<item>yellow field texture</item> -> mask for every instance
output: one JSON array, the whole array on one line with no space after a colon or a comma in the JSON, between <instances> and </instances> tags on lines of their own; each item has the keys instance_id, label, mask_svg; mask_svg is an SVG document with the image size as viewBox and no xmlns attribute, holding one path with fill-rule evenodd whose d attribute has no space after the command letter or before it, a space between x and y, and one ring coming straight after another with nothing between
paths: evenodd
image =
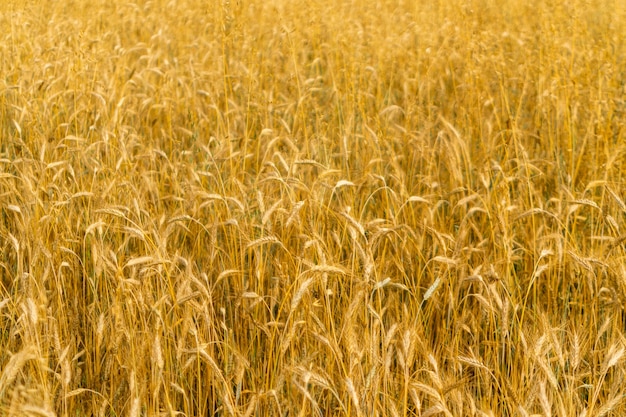
<instances>
[{"instance_id":1,"label":"yellow field texture","mask_svg":"<svg viewBox=\"0 0 626 417\"><path fill-rule=\"evenodd\" d=\"M626 416L626 6L624 1L410 0L174 0L136 1L92 0L2 1L0 18L0 416L405 416Z\"/></svg>"}]
</instances>

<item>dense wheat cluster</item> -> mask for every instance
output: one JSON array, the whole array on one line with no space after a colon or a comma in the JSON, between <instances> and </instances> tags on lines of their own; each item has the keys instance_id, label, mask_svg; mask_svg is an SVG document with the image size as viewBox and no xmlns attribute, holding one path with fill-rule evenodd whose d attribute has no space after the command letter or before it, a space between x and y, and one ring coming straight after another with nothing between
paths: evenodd
<instances>
[{"instance_id":1,"label":"dense wheat cluster","mask_svg":"<svg viewBox=\"0 0 626 417\"><path fill-rule=\"evenodd\" d=\"M532 416L618 416L626 414L626 124L626 14L624 2L485 0L419 1L388 0L154 1L70 0L2 2L0 13L0 416Z\"/></svg>"}]
</instances>

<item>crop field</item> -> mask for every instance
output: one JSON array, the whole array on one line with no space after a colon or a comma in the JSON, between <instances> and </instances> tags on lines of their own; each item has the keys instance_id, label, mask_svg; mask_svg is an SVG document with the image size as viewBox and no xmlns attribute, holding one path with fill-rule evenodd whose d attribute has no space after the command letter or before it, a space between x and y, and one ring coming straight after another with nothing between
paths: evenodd
<instances>
[{"instance_id":1,"label":"crop field","mask_svg":"<svg viewBox=\"0 0 626 417\"><path fill-rule=\"evenodd\" d=\"M141 1L87 0L6 0L0 6L0 416L242 416L380 416L625 416L626 412L626 7L625 1L417 0L169 0Z\"/></svg>"}]
</instances>

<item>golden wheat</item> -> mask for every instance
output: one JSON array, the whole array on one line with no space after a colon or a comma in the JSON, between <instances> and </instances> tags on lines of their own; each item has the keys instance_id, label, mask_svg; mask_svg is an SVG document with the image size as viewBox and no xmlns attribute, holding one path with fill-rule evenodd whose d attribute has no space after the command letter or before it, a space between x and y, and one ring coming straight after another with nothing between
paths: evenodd
<instances>
[{"instance_id":1,"label":"golden wheat","mask_svg":"<svg viewBox=\"0 0 626 417\"><path fill-rule=\"evenodd\" d=\"M626 118L626 7L616 0L598 6L589 2L455 0L444 2L386 0L258 1L140 0L128 2L63 0L50 4L10 0L0 4L0 356L0 414L12 416L223 415L241 416L350 415L401 416L624 415L626 285L625 250Z\"/></svg>"}]
</instances>

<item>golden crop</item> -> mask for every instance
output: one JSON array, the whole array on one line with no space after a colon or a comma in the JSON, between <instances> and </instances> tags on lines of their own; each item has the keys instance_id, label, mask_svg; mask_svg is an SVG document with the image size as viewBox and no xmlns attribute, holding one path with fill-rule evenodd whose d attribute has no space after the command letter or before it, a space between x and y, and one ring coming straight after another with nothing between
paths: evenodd
<instances>
[{"instance_id":1,"label":"golden crop","mask_svg":"<svg viewBox=\"0 0 626 417\"><path fill-rule=\"evenodd\" d=\"M623 1L419 0L231 0L213 1L13 0L0 7L0 416L532 416L617 416L626 414L626 249L626 7Z\"/></svg>"}]
</instances>

